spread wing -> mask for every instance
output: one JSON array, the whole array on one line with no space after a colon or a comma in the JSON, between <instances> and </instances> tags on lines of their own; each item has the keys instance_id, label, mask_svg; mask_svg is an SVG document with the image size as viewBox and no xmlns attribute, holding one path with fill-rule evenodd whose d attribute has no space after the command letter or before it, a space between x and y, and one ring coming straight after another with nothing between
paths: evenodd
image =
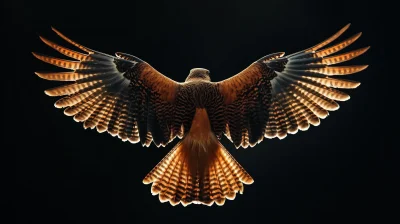
<instances>
[{"instance_id":1,"label":"spread wing","mask_svg":"<svg viewBox=\"0 0 400 224\"><path fill-rule=\"evenodd\" d=\"M339 66L335 65L352 59L366 52L369 47L363 48L345 53L332 55L350 45L360 37L361 32L330 47L323 48L334 41L349 28L350 23L328 39L308 49L283 57L284 53L280 52L263 57L238 74L217 84L220 92L224 96L225 108L226 129L224 134L238 147L253 146L262 141L264 137L284 139L288 133L295 134L300 130L304 131L309 129L310 124L317 127L320 123L320 119L326 118L330 111L338 110L339 104L335 101L345 101L350 99L349 95L336 89L350 89L358 87L360 83L335 77L356 73L366 69L367 65Z\"/></svg>"},{"instance_id":2,"label":"spread wing","mask_svg":"<svg viewBox=\"0 0 400 224\"><path fill-rule=\"evenodd\" d=\"M128 140L133 143L141 142L142 145L149 146L152 141L158 146L164 146L177 136L182 137L181 123L174 115L174 104L176 92L180 84L166 77L142 60L134 56L122 53L116 53L116 57L89 49L69 39L58 31L53 29L58 35L68 42L86 53L82 53L68 49L44 38L40 37L44 43L61 53L75 60L65 60L36 53L32 53L35 57L47 63L73 71L64 72L36 72L38 76L46 80L65 81L74 82L65 85L46 90L45 93L50 96L64 96L55 103L56 108L65 108L64 113L69 116L73 116L74 120L83 123L84 128L96 128L98 132L108 132L113 136L117 136L124 141Z\"/></svg>"}]
</instances>

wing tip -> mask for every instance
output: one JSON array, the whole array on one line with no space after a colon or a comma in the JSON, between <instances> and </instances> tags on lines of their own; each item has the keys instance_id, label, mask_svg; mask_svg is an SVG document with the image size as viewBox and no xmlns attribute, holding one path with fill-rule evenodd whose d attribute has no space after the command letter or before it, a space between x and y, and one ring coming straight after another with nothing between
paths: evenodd
<instances>
[{"instance_id":1,"label":"wing tip","mask_svg":"<svg viewBox=\"0 0 400 224\"><path fill-rule=\"evenodd\" d=\"M368 68L370 66L368 65L360 65L360 70L358 71L362 71Z\"/></svg>"},{"instance_id":2,"label":"wing tip","mask_svg":"<svg viewBox=\"0 0 400 224\"><path fill-rule=\"evenodd\" d=\"M335 106L333 106L329 108L327 108L327 110L332 111L336 111L340 109L340 105L338 104Z\"/></svg>"},{"instance_id":3,"label":"wing tip","mask_svg":"<svg viewBox=\"0 0 400 224\"><path fill-rule=\"evenodd\" d=\"M39 35L40 40L47 44L49 41L45 38L43 36Z\"/></svg>"},{"instance_id":4,"label":"wing tip","mask_svg":"<svg viewBox=\"0 0 400 224\"><path fill-rule=\"evenodd\" d=\"M46 58L47 60L49 56L46 56L40 53L35 52L31 52L35 58L36 58L42 61L46 62Z\"/></svg>"},{"instance_id":5,"label":"wing tip","mask_svg":"<svg viewBox=\"0 0 400 224\"><path fill-rule=\"evenodd\" d=\"M46 56L43 55L39 53L35 52L31 52L33 56L37 59L41 61L46 62Z\"/></svg>"},{"instance_id":6,"label":"wing tip","mask_svg":"<svg viewBox=\"0 0 400 224\"><path fill-rule=\"evenodd\" d=\"M54 103L54 107L59 109L65 107L63 105L58 102L60 101L58 101Z\"/></svg>"},{"instance_id":7,"label":"wing tip","mask_svg":"<svg viewBox=\"0 0 400 224\"><path fill-rule=\"evenodd\" d=\"M73 116L76 114L72 112L67 110L67 109L62 112L67 116Z\"/></svg>"},{"instance_id":8,"label":"wing tip","mask_svg":"<svg viewBox=\"0 0 400 224\"><path fill-rule=\"evenodd\" d=\"M351 96L349 95L347 95L342 98L337 101L346 101L350 100Z\"/></svg>"},{"instance_id":9,"label":"wing tip","mask_svg":"<svg viewBox=\"0 0 400 224\"><path fill-rule=\"evenodd\" d=\"M51 26L52 31L53 31L58 34L61 33L55 28L53 27L55 26Z\"/></svg>"},{"instance_id":10,"label":"wing tip","mask_svg":"<svg viewBox=\"0 0 400 224\"><path fill-rule=\"evenodd\" d=\"M43 74L39 72L34 72L38 77L43 78L44 78Z\"/></svg>"},{"instance_id":11,"label":"wing tip","mask_svg":"<svg viewBox=\"0 0 400 224\"><path fill-rule=\"evenodd\" d=\"M50 92L52 91L46 90L45 89L44 93L49 96L55 96Z\"/></svg>"},{"instance_id":12,"label":"wing tip","mask_svg":"<svg viewBox=\"0 0 400 224\"><path fill-rule=\"evenodd\" d=\"M371 47L372 46L367 46L363 48L362 49L363 53L364 53L370 49Z\"/></svg>"},{"instance_id":13,"label":"wing tip","mask_svg":"<svg viewBox=\"0 0 400 224\"><path fill-rule=\"evenodd\" d=\"M46 73L38 72L34 72L39 78L47 80L53 80L51 79L47 76L46 77Z\"/></svg>"},{"instance_id":14,"label":"wing tip","mask_svg":"<svg viewBox=\"0 0 400 224\"><path fill-rule=\"evenodd\" d=\"M53 90L55 89L48 89L44 91L45 94L49 96L53 96L51 97L56 96L60 96L60 94L56 91Z\"/></svg>"},{"instance_id":15,"label":"wing tip","mask_svg":"<svg viewBox=\"0 0 400 224\"><path fill-rule=\"evenodd\" d=\"M355 34L348 38L347 41L348 41L352 42L350 44L354 42L360 38L362 36L363 32L359 32Z\"/></svg>"},{"instance_id":16,"label":"wing tip","mask_svg":"<svg viewBox=\"0 0 400 224\"><path fill-rule=\"evenodd\" d=\"M38 59L40 59L40 54L35 52L31 52L34 57Z\"/></svg>"},{"instance_id":17,"label":"wing tip","mask_svg":"<svg viewBox=\"0 0 400 224\"><path fill-rule=\"evenodd\" d=\"M55 28L53 27L55 26L51 26L51 30L57 34L59 36L63 38L64 38L64 36L60 31Z\"/></svg>"},{"instance_id":18,"label":"wing tip","mask_svg":"<svg viewBox=\"0 0 400 224\"><path fill-rule=\"evenodd\" d=\"M52 47L52 48L57 50L57 47L55 43L47 39L40 35L39 36L40 40L46 44L47 45L51 47Z\"/></svg>"}]
</instances>

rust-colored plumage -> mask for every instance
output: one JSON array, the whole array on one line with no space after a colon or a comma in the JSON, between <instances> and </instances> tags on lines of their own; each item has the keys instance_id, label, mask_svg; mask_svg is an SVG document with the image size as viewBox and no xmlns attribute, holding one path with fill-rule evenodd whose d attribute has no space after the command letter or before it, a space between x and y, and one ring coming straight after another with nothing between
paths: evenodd
<instances>
[{"instance_id":1,"label":"rust-colored plumage","mask_svg":"<svg viewBox=\"0 0 400 224\"><path fill-rule=\"evenodd\" d=\"M337 66L337 64L348 61L365 53L369 47L333 55L350 45L360 37L361 33L355 35L330 47L325 47L337 39L349 28L348 24L328 39L308 49L286 56L281 52L264 56L236 75L219 82L211 82L209 71L201 68L193 69L183 83L176 82L163 75L143 60L128 54L117 52L115 57L85 47L73 41L54 29L59 36L85 53L77 52L40 37L44 43L73 60L61 59L34 53L35 57L45 62L72 71L54 72L36 72L39 77L48 80L74 82L44 91L48 96L64 96L55 102L55 107L62 108L67 116L73 116L74 120L83 123L84 128L96 128L99 133L106 132L123 140L148 146L153 142L157 146L165 146L176 137L181 139L156 167L144 178L143 183L148 184L152 183L151 191L153 195L158 195L161 202L169 201L173 205L181 204L185 206L192 203L210 205L223 205L226 199L233 200L238 192L243 194L244 184L253 184L253 179L229 153L219 141L224 134L237 147L253 147L265 138L284 138L288 135L307 130L311 125L316 126L333 111L339 108L337 101L347 101L351 96L336 89L352 89L359 86L359 82L341 79L334 77L352 74L364 70L367 65Z\"/></svg>"},{"instance_id":2,"label":"rust-colored plumage","mask_svg":"<svg viewBox=\"0 0 400 224\"><path fill-rule=\"evenodd\" d=\"M153 183L151 190L153 195L159 194L160 202L169 201L173 205L178 204L180 201L185 206L191 203L200 203L208 205L212 205L214 201L219 205L224 204L226 198L233 200L238 192L243 193L243 183L248 184L254 183L251 177L227 151L212 132L206 109L204 108L197 108L192 123L191 127L184 139L174 147L168 155L147 175L143 181L146 184Z\"/></svg>"}]
</instances>

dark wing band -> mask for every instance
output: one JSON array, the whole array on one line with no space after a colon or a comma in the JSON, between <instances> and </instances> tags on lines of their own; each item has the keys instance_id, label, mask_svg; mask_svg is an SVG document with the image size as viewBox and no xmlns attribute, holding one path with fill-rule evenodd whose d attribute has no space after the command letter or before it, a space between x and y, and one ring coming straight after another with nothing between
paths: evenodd
<instances>
[{"instance_id":1,"label":"dark wing band","mask_svg":"<svg viewBox=\"0 0 400 224\"><path fill-rule=\"evenodd\" d=\"M254 146L265 138L286 138L287 133L294 134L299 130L308 130L310 124L316 126L320 124L320 119L327 117L329 111L333 111L339 108L337 101L347 101L350 97L336 88L349 89L358 87L360 83L348 80L333 78L333 76L352 74L364 70L367 65L341 66L330 66L350 60L366 52L370 47L363 48L346 53L330 56L350 45L360 37L361 32L333 46L321 49L336 39L348 29L350 23L334 35L321 43L302 51L283 57L284 53L277 53L265 56L251 65L240 73L228 79L218 83L220 92L224 96L226 108L226 128L225 135L238 147Z\"/></svg>"},{"instance_id":2,"label":"dark wing band","mask_svg":"<svg viewBox=\"0 0 400 224\"><path fill-rule=\"evenodd\" d=\"M69 116L73 116L75 121L83 122L84 128L96 128L99 133L107 131L113 136L117 136L124 141L129 140L132 144L140 141L142 145L149 146L152 141L158 146L164 146L178 135L182 135L181 130L174 130L174 104L176 92L179 84L163 75L153 68L147 63L137 57L117 52L116 57L89 49L69 39L58 31L53 29L62 38L86 53L82 53L71 50L40 37L43 42L63 54L75 60L66 60L42 55L37 53L32 53L35 57L47 63L73 71L65 72L37 72L36 74L43 79L59 81L73 81L74 83L46 90L45 93L50 96L64 96L55 103L56 108L65 108L64 113Z\"/></svg>"}]
</instances>

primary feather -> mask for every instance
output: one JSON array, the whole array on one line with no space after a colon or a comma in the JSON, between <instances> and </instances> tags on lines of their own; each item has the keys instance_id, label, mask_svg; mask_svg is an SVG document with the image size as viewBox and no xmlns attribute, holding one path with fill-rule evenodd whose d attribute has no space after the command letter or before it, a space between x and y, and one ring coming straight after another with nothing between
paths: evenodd
<instances>
[{"instance_id":1,"label":"primary feather","mask_svg":"<svg viewBox=\"0 0 400 224\"><path fill-rule=\"evenodd\" d=\"M227 127L224 133L238 147L254 146L265 138L285 138L287 133L294 134L299 130L306 131L310 125L316 126L320 125L320 119L326 118L330 112L339 109L339 104L335 101L345 101L351 98L348 94L336 89L339 88L347 89L359 87L360 82L341 79L334 77L347 75L359 72L367 68L367 65L338 66L335 65L347 61L364 54L370 47L359 49L337 55L332 55L350 45L361 36L361 32L331 47L323 48L337 39L351 26L348 24L326 40L308 49L285 56L281 53L268 55L258 60L238 74L226 80L218 82L220 92L224 96L226 108ZM245 110L240 108L244 106Z\"/></svg>"}]
</instances>

